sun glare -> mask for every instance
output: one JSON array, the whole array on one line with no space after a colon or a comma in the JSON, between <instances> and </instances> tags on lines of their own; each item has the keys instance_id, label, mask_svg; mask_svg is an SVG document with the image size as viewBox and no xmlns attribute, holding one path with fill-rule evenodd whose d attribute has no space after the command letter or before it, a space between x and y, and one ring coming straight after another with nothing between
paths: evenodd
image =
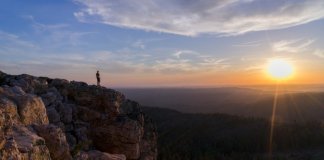
<instances>
[{"instance_id":1,"label":"sun glare","mask_svg":"<svg viewBox=\"0 0 324 160\"><path fill-rule=\"evenodd\" d=\"M272 59L274 60L270 60L267 66L267 73L273 78L277 80L283 80L288 78L292 75L294 70L293 71L293 67L287 60L281 59Z\"/></svg>"}]
</instances>

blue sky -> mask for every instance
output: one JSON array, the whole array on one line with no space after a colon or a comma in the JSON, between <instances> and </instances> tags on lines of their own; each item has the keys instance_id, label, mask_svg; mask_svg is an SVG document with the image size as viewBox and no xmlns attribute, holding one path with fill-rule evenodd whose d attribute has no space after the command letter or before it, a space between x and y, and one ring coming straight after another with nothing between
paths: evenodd
<instances>
[{"instance_id":1,"label":"blue sky","mask_svg":"<svg viewBox=\"0 0 324 160\"><path fill-rule=\"evenodd\" d=\"M0 70L12 74L26 73L41 76L57 77L94 83L94 75L96 70L100 70L104 84L115 87L170 86L203 86L207 85L267 83L266 79L262 76L264 66L269 59L276 57L284 58L292 62L298 71L293 83L322 83L324 63L324 31L324 0L318 0L218 0L141 0L137 1L129 0L98 0L94 1L86 0L57 0L53 1L33 0L29 1L7 0L1 0L0 5Z\"/></svg>"}]
</instances>

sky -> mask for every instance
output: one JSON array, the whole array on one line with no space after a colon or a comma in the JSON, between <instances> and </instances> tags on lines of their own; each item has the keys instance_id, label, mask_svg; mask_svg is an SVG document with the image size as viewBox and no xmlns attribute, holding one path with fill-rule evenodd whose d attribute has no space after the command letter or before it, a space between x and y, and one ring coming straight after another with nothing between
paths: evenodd
<instances>
[{"instance_id":1,"label":"sky","mask_svg":"<svg viewBox=\"0 0 324 160\"><path fill-rule=\"evenodd\" d=\"M265 67L269 60L277 58L285 59L294 66L294 75L283 83L296 84L324 84L324 0L192 0L57 0L53 1L35 0L0 0L0 70L10 74L27 74L87 82L95 85L95 74L98 69L101 75L102 85L113 87L167 87L241 85L270 84L274 82L265 72Z\"/></svg>"}]
</instances>

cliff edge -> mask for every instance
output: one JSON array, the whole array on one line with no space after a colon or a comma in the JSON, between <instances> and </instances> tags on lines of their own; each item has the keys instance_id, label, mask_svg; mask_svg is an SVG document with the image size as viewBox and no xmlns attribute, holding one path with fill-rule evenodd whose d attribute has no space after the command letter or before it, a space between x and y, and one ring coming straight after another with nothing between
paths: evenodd
<instances>
[{"instance_id":1,"label":"cliff edge","mask_svg":"<svg viewBox=\"0 0 324 160\"><path fill-rule=\"evenodd\" d=\"M0 159L52 159L56 160L69 159L88 160L86 159L113 160L121 160L125 159L142 160L155 160L157 157L157 135L156 128L151 119L143 114L140 105L136 102L126 99L122 93L114 90L87 84L83 82L69 81L62 79L53 79L45 77L36 77L25 74L19 75L10 75L0 72Z\"/></svg>"}]
</instances>

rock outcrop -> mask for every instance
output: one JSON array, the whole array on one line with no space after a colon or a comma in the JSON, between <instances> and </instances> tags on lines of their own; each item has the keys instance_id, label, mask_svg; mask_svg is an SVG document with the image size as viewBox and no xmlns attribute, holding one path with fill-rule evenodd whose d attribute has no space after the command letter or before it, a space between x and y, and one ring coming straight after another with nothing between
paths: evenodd
<instances>
[{"instance_id":1,"label":"rock outcrop","mask_svg":"<svg viewBox=\"0 0 324 160\"><path fill-rule=\"evenodd\" d=\"M34 128L39 136L43 137L44 138L46 142L46 146L48 147L52 159L62 159L67 160L72 159L70 152L68 143L67 143L65 135L62 130L54 125L50 125L52 124L48 125L38 125L34 126Z\"/></svg>"},{"instance_id":2,"label":"rock outcrop","mask_svg":"<svg viewBox=\"0 0 324 160\"><path fill-rule=\"evenodd\" d=\"M149 160L155 160L157 157L157 133L154 125L151 120L142 113L141 108L138 103L126 99L124 95L114 90L87 84L83 82L68 81L63 79L52 79L44 77L36 77L24 74L15 76L6 74L0 71L0 159L58 159L78 159L83 160L87 159L118 160L128 159Z\"/></svg>"},{"instance_id":3,"label":"rock outcrop","mask_svg":"<svg viewBox=\"0 0 324 160\"><path fill-rule=\"evenodd\" d=\"M9 159L51 159L48 148L45 144L45 140L36 133L33 129L31 125L48 125L48 120L46 114L46 110L42 100L38 97L30 94L26 94L21 88L17 87L1 86L0 89L0 155L0 159L6 160Z\"/></svg>"}]
</instances>

